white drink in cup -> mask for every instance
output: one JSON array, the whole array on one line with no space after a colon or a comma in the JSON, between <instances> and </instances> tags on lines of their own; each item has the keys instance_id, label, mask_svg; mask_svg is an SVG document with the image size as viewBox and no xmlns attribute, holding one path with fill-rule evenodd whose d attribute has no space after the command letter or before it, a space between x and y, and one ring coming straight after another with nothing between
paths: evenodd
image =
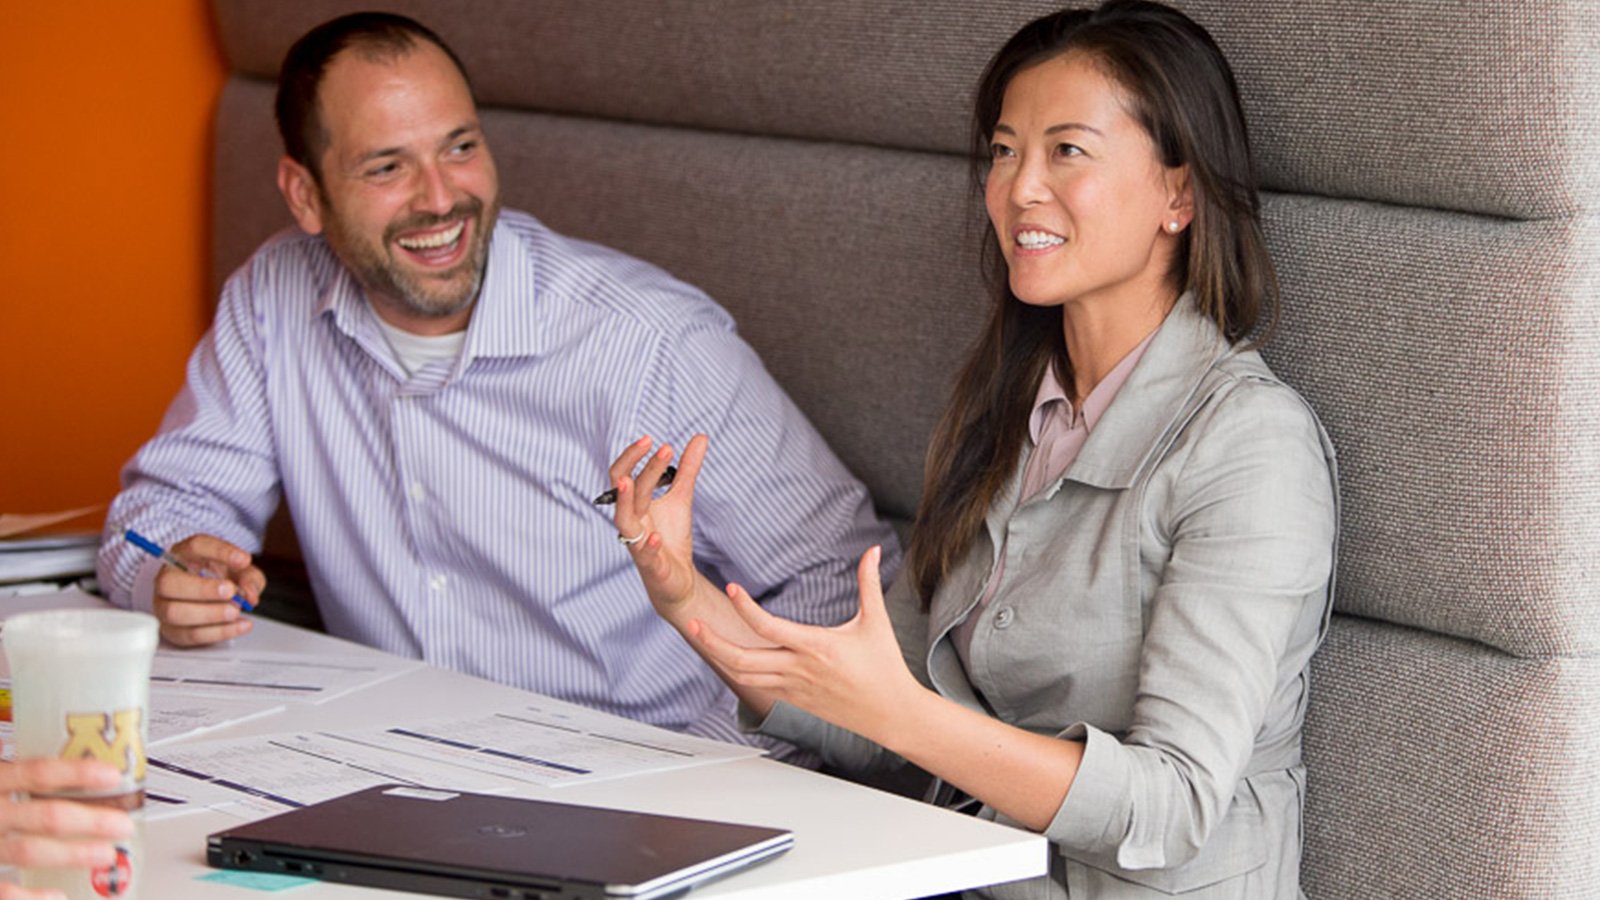
<instances>
[{"instance_id":1,"label":"white drink in cup","mask_svg":"<svg viewBox=\"0 0 1600 900\"><path fill-rule=\"evenodd\" d=\"M3 641L12 677L13 717L17 758L46 757L101 760L117 767L124 775L119 786L109 791L60 795L87 802L104 804L128 811L135 818L135 834L117 844L117 863L97 869L22 869L22 885L32 888L54 888L73 900L136 900L144 862L141 812L143 808L150 671L158 636L158 622L150 615L125 611L76 609L19 614L4 622Z\"/></svg>"}]
</instances>

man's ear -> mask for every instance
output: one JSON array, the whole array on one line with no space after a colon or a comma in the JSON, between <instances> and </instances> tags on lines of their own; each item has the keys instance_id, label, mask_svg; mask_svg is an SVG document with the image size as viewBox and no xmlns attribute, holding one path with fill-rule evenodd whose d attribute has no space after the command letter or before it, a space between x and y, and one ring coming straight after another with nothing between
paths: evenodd
<instances>
[{"instance_id":1,"label":"man's ear","mask_svg":"<svg viewBox=\"0 0 1600 900\"><path fill-rule=\"evenodd\" d=\"M285 155L278 160L277 185L291 213L302 230L309 234L319 234L323 229L322 195L315 178L307 168Z\"/></svg>"}]
</instances>

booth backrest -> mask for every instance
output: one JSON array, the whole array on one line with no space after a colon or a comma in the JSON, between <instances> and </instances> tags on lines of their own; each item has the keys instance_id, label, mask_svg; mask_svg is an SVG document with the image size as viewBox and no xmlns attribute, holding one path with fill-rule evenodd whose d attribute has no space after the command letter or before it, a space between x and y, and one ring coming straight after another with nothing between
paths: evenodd
<instances>
[{"instance_id":1,"label":"booth backrest","mask_svg":"<svg viewBox=\"0 0 1600 900\"><path fill-rule=\"evenodd\" d=\"M1312 897L1539 897L1600 895L1600 2L1575 0L1177 0L1213 33L1237 69L1263 179L1267 233L1284 287L1283 323L1266 356L1316 407L1340 450L1345 517L1334 630L1316 661L1306 743L1310 769L1304 887ZM1048 2L973 0L415 0L400 2L217 0L218 22L233 72L216 123L215 263L218 282L288 218L273 186L272 78L288 44L311 25L356 8L389 8L425 21L457 49L474 81L508 206L528 210L559 230L622 248L704 288L734 314L742 332L888 514L903 524L915 512L926 440L986 304L976 261L982 223L967 180L965 153L971 88L988 55L1021 23L1056 6Z\"/></svg>"}]
</instances>

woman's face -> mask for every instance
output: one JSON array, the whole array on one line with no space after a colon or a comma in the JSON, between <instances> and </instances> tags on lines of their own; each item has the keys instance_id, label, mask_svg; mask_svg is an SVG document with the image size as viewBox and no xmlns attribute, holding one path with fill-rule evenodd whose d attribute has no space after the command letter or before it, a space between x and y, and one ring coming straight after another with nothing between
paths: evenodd
<instances>
[{"instance_id":1,"label":"woman's face","mask_svg":"<svg viewBox=\"0 0 1600 900\"><path fill-rule=\"evenodd\" d=\"M992 166L986 184L986 205L1008 267L1011 290L1024 302L1041 306L1074 305L1133 310L1131 303L1169 302L1168 272L1178 237L1168 223L1179 222L1179 234L1192 218L1185 170L1165 168L1149 135L1128 112L1127 93L1084 54L1070 52L1018 72L1006 87L1000 117L991 137Z\"/></svg>"}]
</instances>

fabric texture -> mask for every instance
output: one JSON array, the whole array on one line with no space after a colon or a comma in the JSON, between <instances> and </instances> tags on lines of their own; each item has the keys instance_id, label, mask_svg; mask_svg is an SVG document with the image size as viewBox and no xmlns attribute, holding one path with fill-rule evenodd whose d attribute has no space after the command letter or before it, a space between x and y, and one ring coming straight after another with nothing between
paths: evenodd
<instances>
[{"instance_id":1,"label":"fabric texture","mask_svg":"<svg viewBox=\"0 0 1600 900\"><path fill-rule=\"evenodd\" d=\"M1178 0L1174 3L1208 27L1236 69L1266 187L1504 216L1544 217L1600 204L1600 159L1589 149L1600 140L1600 5L1588 0L1403 0L1399 2ZM1070 4L1047 0L925 0L918 2L839 0L684 0L599 4L536 0L478 0L472 3L411 1L390 4L425 20L461 53L484 104L689 127L954 153L966 152L970 93L990 53L1024 22ZM219 25L230 58L243 72L271 78L292 38L325 18L364 7L359 0L317 0L286 7L275 0L218 0Z\"/></svg>"},{"instance_id":2,"label":"fabric texture","mask_svg":"<svg viewBox=\"0 0 1600 900\"><path fill-rule=\"evenodd\" d=\"M1338 498L1331 448L1306 403L1275 379L1254 351L1235 354L1186 296L1168 317L1071 466L1040 494L1015 507L1023 466L991 508L986 532L940 586L924 613L907 581L895 584L887 601L906 663L921 682L956 702L1027 730L1086 742L1081 766L1055 818L1044 831L1055 851L1050 882L990 887L990 897L1152 897L1177 892L1198 897L1285 897L1298 891L1301 808L1305 775L1300 754L1307 667L1328 622ZM859 771L902 762L866 741L786 705L775 708L761 730L819 750L828 763ZM977 616L968 666L958 659L953 630L968 615ZM989 607L974 609L1004 552L1002 580ZM978 815L1010 822L987 806Z\"/></svg>"},{"instance_id":3,"label":"fabric texture","mask_svg":"<svg viewBox=\"0 0 1600 900\"><path fill-rule=\"evenodd\" d=\"M1600 893L1600 737L1593 699L1600 696L1600 661L1592 657L1517 658L1475 643L1353 617L1336 616L1329 637L1313 662L1305 750L1309 779L1304 883L1311 898L1461 897L1514 900L1597 897Z\"/></svg>"},{"instance_id":4,"label":"fabric texture","mask_svg":"<svg viewBox=\"0 0 1600 900\"><path fill-rule=\"evenodd\" d=\"M607 469L619 450L645 433L680 448L698 431L711 435L711 447L696 492L696 555L701 568L744 585L776 613L805 622L834 623L852 614L856 558L880 542L890 572L899 564L893 536L875 519L864 488L841 466L735 333L728 316L702 293L637 260L555 234L524 213L504 212L493 235L484 283L459 359L433 361L408 378L393 357L360 288L321 238L288 231L270 242L227 284L214 326L191 358L187 383L157 434L130 462L107 529L130 526L166 545L196 533L215 534L253 551L281 495L292 510L322 617L333 634L403 655L653 723L725 739L735 736L729 692L674 631L655 615L606 509L590 502L609 485ZM132 594L142 555L118 539L103 545L99 574L114 603L148 607L151 598Z\"/></svg>"},{"instance_id":5,"label":"fabric texture","mask_svg":"<svg viewBox=\"0 0 1600 900\"><path fill-rule=\"evenodd\" d=\"M1264 352L1276 370L1309 398L1340 446L1345 522L1338 610L1483 642L1521 657L1600 654L1600 404L1600 219L1507 222L1451 213L1303 197L1271 196L1265 205L1268 235L1284 287L1284 321Z\"/></svg>"}]
</instances>

